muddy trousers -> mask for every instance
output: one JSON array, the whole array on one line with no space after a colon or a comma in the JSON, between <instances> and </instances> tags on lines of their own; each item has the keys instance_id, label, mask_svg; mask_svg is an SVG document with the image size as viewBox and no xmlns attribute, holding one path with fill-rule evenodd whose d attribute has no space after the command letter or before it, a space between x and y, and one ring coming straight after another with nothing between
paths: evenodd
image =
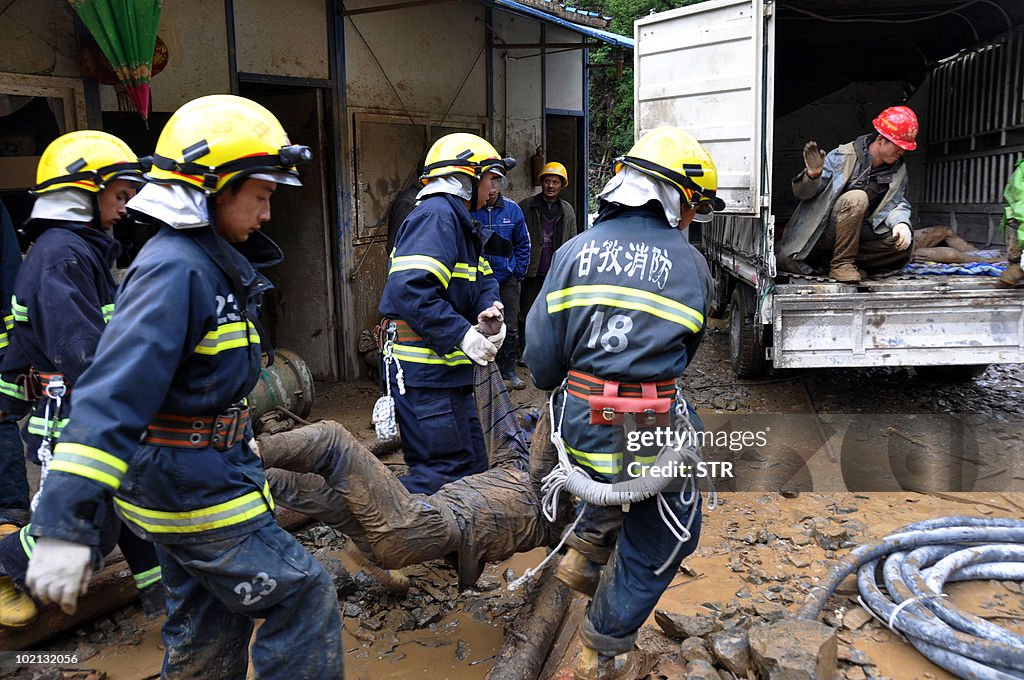
<instances>
[{"instance_id":1,"label":"muddy trousers","mask_svg":"<svg viewBox=\"0 0 1024 680\"><path fill-rule=\"evenodd\" d=\"M488 458L482 430L478 417L472 386L441 388L407 386L405 395L400 394L395 371L391 371L391 394L395 401L395 410L401 436L403 454L410 471L401 479L408 490L414 493L434 493L444 484L469 475L485 471L488 467Z\"/></svg>"},{"instance_id":2,"label":"muddy trousers","mask_svg":"<svg viewBox=\"0 0 1024 680\"><path fill-rule=\"evenodd\" d=\"M114 513L112 501L109 501L106 516L100 535L100 545L94 549L94 562L98 563L114 549L115 545L120 548L133 575L136 588L140 590L161 581L161 568L153 545L135 535ZM0 541L0 575L9 575L19 588L24 589L25 576L34 547L36 539L30 535L31 523L17 532L10 534Z\"/></svg>"},{"instance_id":3,"label":"muddy trousers","mask_svg":"<svg viewBox=\"0 0 1024 680\"><path fill-rule=\"evenodd\" d=\"M252 664L255 677L261 680L309 680L343 678L342 626L337 597L331 578L297 540L273 522L245 535L206 543L161 545L157 549L164 575L168 612L162 631L165 653L162 677L168 679L215 678L223 680L246 680L250 641L257 618L263 621L252 645Z\"/></svg>"},{"instance_id":4,"label":"muddy trousers","mask_svg":"<svg viewBox=\"0 0 1024 680\"><path fill-rule=\"evenodd\" d=\"M581 638L587 646L609 656L627 652L633 647L639 630L676 574L683 559L696 549L699 539L702 519L699 494L694 494L696 507L684 502L677 491L665 495L675 514L684 524L692 508L694 514L690 539L681 545L660 517L656 497L630 506L629 512L621 513L622 520L613 552L603 571L598 587L580 629ZM667 560L669 566L659 575L654 574Z\"/></svg>"},{"instance_id":5,"label":"muddy trousers","mask_svg":"<svg viewBox=\"0 0 1024 680\"><path fill-rule=\"evenodd\" d=\"M320 519L350 538L360 550L386 568L400 568L406 565L439 558L456 551L460 540L459 526L443 499L409 492L397 478L344 428L332 422L321 422L292 431L260 438L260 447L272 493L281 505Z\"/></svg>"},{"instance_id":6,"label":"muddy trousers","mask_svg":"<svg viewBox=\"0 0 1024 680\"><path fill-rule=\"evenodd\" d=\"M29 507L29 492L25 464L24 447L20 434L16 418L10 417L5 420L0 420L0 524L7 523L23 524L25 520L14 522L18 518L7 514L22 516L27 515Z\"/></svg>"},{"instance_id":7,"label":"muddy trousers","mask_svg":"<svg viewBox=\"0 0 1024 680\"><path fill-rule=\"evenodd\" d=\"M861 240L862 228L868 215L869 200L866 192L862 190L850 190L841 195L834 205L822 236L814 250L818 253L830 249L832 253L830 266L833 270L842 265L854 265L870 272L880 272L900 269L910 262L912 255L912 247L902 250L897 249L895 237L873 240Z\"/></svg>"}]
</instances>

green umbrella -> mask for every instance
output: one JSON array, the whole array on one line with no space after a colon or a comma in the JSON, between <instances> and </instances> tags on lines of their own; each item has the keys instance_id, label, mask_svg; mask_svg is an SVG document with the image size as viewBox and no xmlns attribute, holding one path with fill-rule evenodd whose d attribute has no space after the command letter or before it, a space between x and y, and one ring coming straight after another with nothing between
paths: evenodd
<instances>
[{"instance_id":1,"label":"green umbrella","mask_svg":"<svg viewBox=\"0 0 1024 680\"><path fill-rule=\"evenodd\" d=\"M162 4L162 0L68 0L71 4L107 58L143 120L147 120L150 106L150 86L152 65Z\"/></svg>"}]
</instances>

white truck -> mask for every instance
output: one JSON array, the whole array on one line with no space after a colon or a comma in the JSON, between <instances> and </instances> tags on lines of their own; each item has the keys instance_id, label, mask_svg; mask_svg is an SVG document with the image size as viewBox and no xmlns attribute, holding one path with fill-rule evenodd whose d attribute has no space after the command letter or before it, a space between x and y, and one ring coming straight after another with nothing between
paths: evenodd
<instances>
[{"instance_id":1,"label":"white truck","mask_svg":"<svg viewBox=\"0 0 1024 680\"><path fill-rule=\"evenodd\" d=\"M721 317L728 310L732 367L738 377L757 377L769 368L911 366L946 379L971 379L992 363L1024 363L1024 287L999 288L995 276L935 276L898 274L853 285L778 271L774 249L775 238L796 205L789 182L803 167L801 147L812 138L828 150L871 130L871 119L885 107L906 102L917 112L922 127L917 151L906 154L915 227L945 224L981 247L1001 246L1002 189L1024 147L1024 3L995 0L964 9L962 2L899 0L792 0L781 5L773 0L714 0L638 19L635 25L635 134L663 125L676 125L693 133L710 151L718 167L726 213L702 228L702 245L717 283L712 313Z\"/></svg>"}]
</instances>

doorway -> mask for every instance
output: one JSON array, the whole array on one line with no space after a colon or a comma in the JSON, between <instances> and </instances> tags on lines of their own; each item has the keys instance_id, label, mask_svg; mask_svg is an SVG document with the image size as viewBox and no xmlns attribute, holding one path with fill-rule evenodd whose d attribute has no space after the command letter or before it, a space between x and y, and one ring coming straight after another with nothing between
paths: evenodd
<instances>
[{"instance_id":1,"label":"doorway","mask_svg":"<svg viewBox=\"0 0 1024 680\"><path fill-rule=\"evenodd\" d=\"M546 116L546 144L545 157L547 162L560 162L566 167L569 178L569 184L560 197L572 205L577 218L577 226L581 231L587 223L587 212L585 198L586 169L583 165L584 154L583 143L583 130L584 118L582 114L566 113L553 113L549 110Z\"/></svg>"},{"instance_id":2,"label":"doorway","mask_svg":"<svg viewBox=\"0 0 1024 680\"><path fill-rule=\"evenodd\" d=\"M280 246L286 256L284 262L263 272L276 287L264 299L262 319L274 347L290 349L303 358L315 378L333 380L339 379L339 348L346 346L338 321L335 293L336 249L331 192L327 191L333 155L328 141L327 110L330 90L303 85L273 84L242 81L238 93L263 105L278 118L293 143L309 146L313 150L314 161L299 167L303 187L282 186L274 194L270 221L263 226L263 231Z\"/></svg>"}]
</instances>

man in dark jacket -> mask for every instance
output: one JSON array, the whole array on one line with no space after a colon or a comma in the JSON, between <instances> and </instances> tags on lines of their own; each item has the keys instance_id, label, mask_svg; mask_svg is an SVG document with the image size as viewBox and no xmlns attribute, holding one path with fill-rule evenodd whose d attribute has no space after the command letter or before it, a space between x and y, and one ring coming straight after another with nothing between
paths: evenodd
<instances>
[{"instance_id":1,"label":"man in dark jacket","mask_svg":"<svg viewBox=\"0 0 1024 680\"><path fill-rule=\"evenodd\" d=\"M507 337L497 356L496 362L508 388L516 390L525 389L525 384L516 373L516 360L520 354L518 324L521 284L530 261L530 239L522 210L516 203L506 200L500 192L504 179L504 172L496 166L489 171L496 176L485 207L470 214L486 228L494 232L488 240L485 258L489 263L499 284L500 297L504 307L504 316L511 321L507 328Z\"/></svg>"},{"instance_id":2,"label":"man in dark jacket","mask_svg":"<svg viewBox=\"0 0 1024 680\"><path fill-rule=\"evenodd\" d=\"M270 217L270 199L278 184L298 184L296 163L312 158L309 148L292 145L276 117L256 102L230 95L211 95L190 101L173 114L160 134L148 183L129 206L156 221L160 228L135 258L117 294L117 308L99 343L94 361L76 386L75 410L55 450L49 478L31 525L36 544L26 581L36 595L74 612L82 583L92 568L101 500L113 496L115 511L138 536L156 543L169 611L162 630L165 653L162 678L242 678L250 665L255 676L275 680L343 678L341 620L332 579L298 541L273 522L274 504L259 460L247 444L252 435L245 398L257 382L261 368L261 337L256 327L258 304L271 283L254 268L278 263L282 257L280 249L259 230ZM255 620L263 621L253 639Z\"/></svg>"},{"instance_id":3,"label":"man in dark jacket","mask_svg":"<svg viewBox=\"0 0 1024 680\"><path fill-rule=\"evenodd\" d=\"M20 416L32 409L23 437L31 460L42 465L41 488L45 488L53 449L71 412L69 395L90 363L114 307L115 285L110 270L121 248L109 233L115 223L126 215L126 204L143 178L141 165L132 150L120 139L99 131L77 131L58 138L42 153L37 170L36 201L24 230L34 244L16 277L12 300L13 323L7 352L0 363L0 410ZM0 542L0 625L11 627L27 626L36 615L35 604L21 591L34 544L31 523ZM118 543L130 565L147 611L155 615L163 608L159 565L152 546L135 536L118 520L108 499L104 499L104 516L98 539L99 552L106 555Z\"/></svg>"},{"instance_id":4,"label":"man in dark jacket","mask_svg":"<svg viewBox=\"0 0 1024 680\"><path fill-rule=\"evenodd\" d=\"M24 448L17 425L17 416L11 415L0 421L0 536L14 531L28 522L29 516L28 485L24 457ZM13 327L14 323L10 308L10 300L14 290L15 278L22 260L20 248L11 219L4 205L0 201L0 363L9 345L8 333Z\"/></svg>"},{"instance_id":5,"label":"man in dark jacket","mask_svg":"<svg viewBox=\"0 0 1024 680\"><path fill-rule=\"evenodd\" d=\"M554 257L538 300L528 314L525 358L537 387L552 391L554 434L572 461L600 485L648 475L647 467L658 462L659 447L633 447L634 435L699 422L675 385L701 344L712 281L706 261L687 240L684 230L695 218L705 221L725 206L717 194L717 170L709 155L696 140L679 128L662 127L645 134L618 163L615 176L601 194L601 210L593 228L566 243ZM576 676L604 680L632 677L627 657L640 628L671 581L682 559L694 551L700 534L701 506L699 490L684 483L683 490L665 491L623 507L585 504L555 576L594 599L579 629L584 645ZM651 474L663 478L676 475L662 467Z\"/></svg>"},{"instance_id":6,"label":"man in dark jacket","mask_svg":"<svg viewBox=\"0 0 1024 680\"><path fill-rule=\"evenodd\" d=\"M554 252L565 242L577 235L576 217L572 205L560 198L560 194L568 185L568 175L564 164L551 161L544 166L539 176L542 191L520 202L520 207L525 216L531 247L530 261L523 281L521 301L521 314L524 320L535 300L548 272Z\"/></svg>"},{"instance_id":7,"label":"man in dark jacket","mask_svg":"<svg viewBox=\"0 0 1024 680\"><path fill-rule=\"evenodd\" d=\"M384 321L384 383L393 403L409 473L401 479L410 492L431 493L447 482L487 469L487 455L472 393L473 363L485 365L494 359L506 335L497 281L483 255L486 235L468 211L483 206L495 175L487 170L494 166L505 167L505 162L488 142L473 134L457 133L440 138L428 151L418 204L400 227L379 309Z\"/></svg>"}]
</instances>

